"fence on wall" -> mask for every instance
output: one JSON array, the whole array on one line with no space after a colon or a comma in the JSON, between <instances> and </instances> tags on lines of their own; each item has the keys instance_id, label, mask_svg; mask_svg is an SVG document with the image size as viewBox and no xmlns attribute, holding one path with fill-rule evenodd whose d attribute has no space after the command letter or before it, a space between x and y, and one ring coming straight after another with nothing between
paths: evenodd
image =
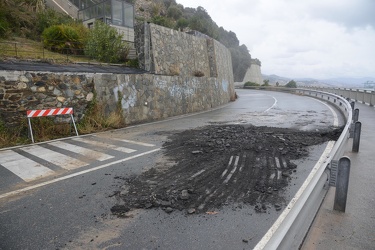
<instances>
[{"instance_id":1,"label":"fence on wall","mask_svg":"<svg viewBox=\"0 0 375 250\"><path fill-rule=\"evenodd\" d=\"M54 47L47 47L43 45L43 42L29 42L7 41L0 41L0 59L13 58L27 60L35 60L50 61L58 63L84 63L98 63L98 61L86 55L84 49L80 43L68 42L66 46ZM130 48L134 48L134 43L128 42ZM128 58L130 54L124 55L124 59ZM105 61L101 63L110 63ZM131 57L134 58L134 55ZM127 52L130 53L131 51Z\"/></svg>"}]
</instances>

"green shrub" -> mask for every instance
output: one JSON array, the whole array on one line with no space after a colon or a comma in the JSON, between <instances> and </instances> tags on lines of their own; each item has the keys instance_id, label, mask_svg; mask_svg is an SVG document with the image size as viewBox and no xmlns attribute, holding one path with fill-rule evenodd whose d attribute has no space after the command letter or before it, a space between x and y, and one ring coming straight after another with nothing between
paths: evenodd
<instances>
[{"instance_id":1,"label":"green shrub","mask_svg":"<svg viewBox=\"0 0 375 250\"><path fill-rule=\"evenodd\" d=\"M68 25L63 24L61 25L54 25L44 30L42 35L43 41L44 46L52 51L67 54L65 53L72 54L83 54L85 35L84 29L78 25L72 25L74 26Z\"/></svg>"},{"instance_id":2,"label":"green shrub","mask_svg":"<svg viewBox=\"0 0 375 250\"><path fill-rule=\"evenodd\" d=\"M180 9L175 5L171 5L168 9L167 11L167 15L169 18L173 18L174 20L178 20L182 15L182 10Z\"/></svg>"},{"instance_id":3,"label":"green shrub","mask_svg":"<svg viewBox=\"0 0 375 250\"><path fill-rule=\"evenodd\" d=\"M128 61L127 59L126 65L127 67L138 68L139 68L139 63L138 59L129 59Z\"/></svg>"},{"instance_id":4,"label":"green shrub","mask_svg":"<svg viewBox=\"0 0 375 250\"><path fill-rule=\"evenodd\" d=\"M96 21L94 24L94 28L90 30L87 42L85 48L85 54L90 57L99 60L99 61L115 63L125 59L128 53L130 48L128 43L122 40L122 35L118 33L116 29L100 21Z\"/></svg>"},{"instance_id":5,"label":"green shrub","mask_svg":"<svg viewBox=\"0 0 375 250\"><path fill-rule=\"evenodd\" d=\"M175 25L174 24L172 20L166 17L162 16L161 16L157 15L159 16L154 16L151 20L152 23L169 28L173 29Z\"/></svg>"},{"instance_id":6,"label":"green shrub","mask_svg":"<svg viewBox=\"0 0 375 250\"><path fill-rule=\"evenodd\" d=\"M261 86L258 84L253 82L247 81L249 82L245 82L244 85L245 86Z\"/></svg>"},{"instance_id":7,"label":"green shrub","mask_svg":"<svg viewBox=\"0 0 375 250\"><path fill-rule=\"evenodd\" d=\"M74 21L70 16L59 13L54 10L50 9L47 9L38 13L37 14L37 18L36 27L38 34L42 34L45 29L54 25L65 24L70 24L74 23Z\"/></svg>"},{"instance_id":8,"label":"green shrub","mask_svg":"<svg viewBox=\"0 0 375 250\"><path fill-rule=\"evenodd\" d=\"M9 22L8 21L4 12L4 10L0 10L0 38L4 38L8 36L11 31Z\"/></svg>"},{"instance_id":9,"label":"green shrub","mask_svg":"<svg viewBox=\"0 0 375 250\"><path fill-rule=\"evenodd\" d=\"M178 18L176 25L176 29L183 29L189 26L189 22L188 20L184 18L180 18L179 20Z\"/></svg>"},{"instance_id":10,"label":"green shrub","mask_svg":"<svg viewBox=\"0 0 375 250\"><path fill-rule=\"evenodd\" d=\"M295 81L293 80L289 81L285 86L285 87L292 88L297 88L297 85Z\"/></svg>"}]
</instances>

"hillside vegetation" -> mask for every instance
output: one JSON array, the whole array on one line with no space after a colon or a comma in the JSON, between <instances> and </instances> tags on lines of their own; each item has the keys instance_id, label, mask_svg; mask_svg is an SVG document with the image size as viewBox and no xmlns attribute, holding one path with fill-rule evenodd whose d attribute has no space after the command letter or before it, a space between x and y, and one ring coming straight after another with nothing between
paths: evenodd
<instances>
[{"instance_id":1,"label":"hillside vegetation","mask_svg":"<svg viewBox=\"0 0 375 250\"><path fill-rule=\"evenodd\" d=\"M230 51L232 56L233 72L235 81L241 81L250 65L250 61L251 57L246 46L240 43L235 33L218 26L203 7L191 8L187 8L173 0L127 0L127 2L134 4L136 23L140 23L146 21L174 29L184 31L195 30L207 35L217 40L226 46ZM44 31L54 25L59 25L63 24L77 28L77 24L74 20L67 16L46 8L43 0L0 0L0 38L22 37L38 41L42 40L42 35Z\"/></svg>"}]
</instances>

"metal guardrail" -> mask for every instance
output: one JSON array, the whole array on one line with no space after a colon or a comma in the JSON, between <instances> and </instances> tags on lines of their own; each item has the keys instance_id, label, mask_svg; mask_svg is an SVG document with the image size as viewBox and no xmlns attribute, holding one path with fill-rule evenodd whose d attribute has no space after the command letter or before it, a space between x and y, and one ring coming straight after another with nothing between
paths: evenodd
<instances>
[{"instance_id":1,"label":"metal guardrail","mask_svg":"<svg viewBox=\"0 0 375 250\"><path fill-rule=\"evenodd\" d=\"M359 89L336 88L315 87L308 87L308 89L312 89L314 90L332 93L343 97L348 98L354 101L360 102L364 104L369 104L367 105L374 106L375 104L375 91L371 90Z\"/></svg>"},{"instance_id":2,"label":"metal guardrail","mask_svg":"<svg viewBox=\"0 0 375 250\"><path fill-rule=\"evenodd\" d=\"M337 107L344 116L346 120L346 124L343 131L338 140L334 143L329 143L327 148L332 149L317 162L310 174L297 193L279 217L274 224L255 247L254 249L298 249L303 241L314 218L328 190L330 175L330 167L332 162L336 161L343 155L348 138L349 140L350 129L352 122L352 108L350 104L345 98L332 93L308 89L301 89L266 87L268 88L251 87L251 89L259 89L275 91L281 91L318 98L327 102Z\"/></svg>"}]
</instances>

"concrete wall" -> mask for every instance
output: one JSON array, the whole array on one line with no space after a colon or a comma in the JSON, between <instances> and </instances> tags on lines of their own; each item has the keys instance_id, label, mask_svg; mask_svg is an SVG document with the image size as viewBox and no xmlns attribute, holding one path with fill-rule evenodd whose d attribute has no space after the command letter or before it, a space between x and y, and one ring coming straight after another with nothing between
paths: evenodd
<instances>
[{"instance_id":1,"label":"concrete wall","mask_svg":"<svg viewBox=\"0 0 375 250\"><path fill-rule=\"evenodd\" d=\"M252 59L251 62L251 64L245 75L243 80L242 83L243 84L249 81L250 82L256 83L260 85L264 84L263 83L263 80L261 72L261 64L259 60L257 59Z\"/></svg>"},{"instance_id":2,"label":"concrete wall","mask_svg":"<svg viewBox=\"0 0 375 250\"><path fill-rule=\"evenodd\" d=\"M97 101L103 102L107 114L116 109L119 100L124 114L126 124L133 124L161 119L178 115L206 110L229 102L234 92L226 80L210 77L191 77L165 76L150 74L136 74L132 75L116 74L86 74L52 73L42 73L15 71L16 72L0 71L0 119L10 126L15 126L26 117L26 110L62 107L73 107L75 119L80 119L84 114L88 103L93 100L94 93L97 93Z\"/></svg>"}]
</instances>

